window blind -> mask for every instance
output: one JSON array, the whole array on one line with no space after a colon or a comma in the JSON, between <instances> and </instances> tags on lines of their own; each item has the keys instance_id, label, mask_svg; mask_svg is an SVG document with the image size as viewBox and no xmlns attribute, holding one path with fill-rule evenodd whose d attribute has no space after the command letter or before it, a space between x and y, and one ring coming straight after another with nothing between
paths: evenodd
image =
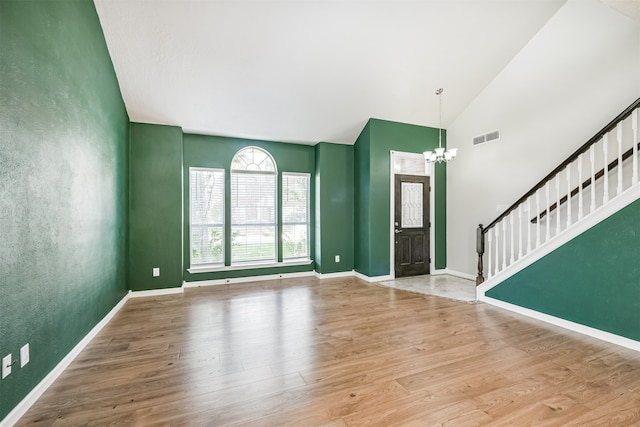
<instances>
[{"instance_id":1,"label":"window blind","mask_svg":"<svg viewBox=\"0 0 640 427\"><path fill-rule=\"evenodd\" d=\"M218 169L202 169L190 168L190 265L213 264L224 263L224 170Z\"/></svg>"},{"instance_id":2,"label":"window blind","mask_svg":"<svg viewBox=\"0 0 640 427\"><path fill-rule=\"evenodd\" d=\"M277 175L273 173L262 173L251 171L231 171L231 215L232 237L231 247L232 263L256 261L276 261L276 195Z\"/></svg>"},{"instance_id":3,"label":"window blind","mask_svg":"<svg viewBox=\"0 0 640 427\"><path fill-rule=\"evenodd\" d=\"M298 258L309 258L309 240L308 236L309 232L309 174L282 173L282 220L283 227L282 231L283 259Z\"/></svg>"}]
</instances>

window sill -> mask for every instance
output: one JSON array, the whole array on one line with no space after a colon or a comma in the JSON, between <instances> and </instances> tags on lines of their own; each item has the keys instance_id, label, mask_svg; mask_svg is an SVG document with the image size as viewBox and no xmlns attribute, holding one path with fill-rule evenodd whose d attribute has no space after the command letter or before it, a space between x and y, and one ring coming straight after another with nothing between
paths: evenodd
<instances>
[{"instance_id":1,"label":"window sill","mask_svg":"<svg viewBox=\"0 0 640 427\"><path fill-rule=\"evenodd\" d=\"M310 259L294 259L294 260L279 262L256 263L244 264L239 264L228 266L212 266L212 265L197 267L192 267L186 270L192 274L212 272L233 271L267 268L282 267L306 265L310 265L313 261Z\"/></svg>"}]
</instances>

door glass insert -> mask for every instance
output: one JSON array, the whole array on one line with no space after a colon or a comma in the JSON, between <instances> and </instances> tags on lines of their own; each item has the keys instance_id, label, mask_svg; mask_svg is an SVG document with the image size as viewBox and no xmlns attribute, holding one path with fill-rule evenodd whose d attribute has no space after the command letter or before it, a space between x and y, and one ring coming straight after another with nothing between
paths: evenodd
<instances>
[{"instance_id":1,"label":"door glass insert","mask_svg":"<svg viewBox=\"0 0 640 427\"><path fill-rule=\"evenodd\" d=\"M402 182L401 185L402 198L401 211L401 228L423 228L423 183Z\"/></svg>"}]
</instances>

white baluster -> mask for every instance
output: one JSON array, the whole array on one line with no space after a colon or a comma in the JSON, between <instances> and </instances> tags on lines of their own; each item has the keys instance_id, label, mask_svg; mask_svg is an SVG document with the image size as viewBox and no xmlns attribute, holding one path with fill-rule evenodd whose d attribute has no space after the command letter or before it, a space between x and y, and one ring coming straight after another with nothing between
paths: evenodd
<instances>
[{"instance_id":1,"label":"white baluster","mask_svg":"<svg viewBox=\"0 0 640 427\"><path fill-rule=\"evenodd\" d=\"M506 217L502 222L502 232L503 240L502 245L503 243L503 256L502 267L503 271L507 267L506 260L507 259L506 254L507 249L506 240Z\"/></svg>"},{"instance_id":2,"label":"white baluster","mask_svg":"<svg viewBox=\"0 0 640 427\"><path fill-rule=\"evenodd\" d=\"M571 181L571 163L569 163L566 168L567 190L567 228L571 227L572 221L572 208L571 210L572 203L572 199L571 192L572 194Z\"/></svg>"},{"instance_id":3,"label":"white baluster","mask_svg":"<svg viewBox=\"0 0 640 427\"><path fill-rule=\"evenodd\" d=\"M531 238L531 222L529 216L530 218L531 210L531 200L529 197L527 200L527 217L526 221L527 225L527 251L526 249L527 254L531 252L532 248L531 243L532 239Z\"/></svg>"},{"instance_id":4,"label":"white baluster","mask_svg":"<svg viewBox=\"0 0 640 427\"><path fill-rule=\"evenodd\" d=\"M536 248L540 245L541 241L540 232L540 208L539 193L539 189L537 189L535 194L536 204L536 211L537 219L536 226L537 224L536 231L536 242L535 246Z\"/></svg>"},{"instance_id":5,"label":"white baluster","mask_svg":"<svg viewBox=\"0 0 640 427\"><path fill-rule=\"evenodd\" d=\"M509 265L513 264L515 260L515 256L514 237L514 214L513 211L510 215L510 260Z\"/></svg>"},{"instance_id":6,"label":"white baluster","mask_svg":"<svg viewBox=\"0 0 640 427\"><path fill-rule=\"evenodd\" d=\"M622 161L622 123L618 123L616 135L618 144L618 179L617 190L616 194L618 195L622 193L623 187Z\"/></svg>"},{"instance_id":7,"label":"white baluster","mask_svg":"<svg viewBox=\"0 0 640 427\"><path fill-rule=\"evenodd\" d=\"M500 272L499 257L500 253L499 242L499 224L494 225L494 230L496 245L495 268L495 272L498 273Z\"/></svg>"},{"instance_id":8,"label":"white baluster","mask_svg":"<svg viewBox=\"0 0 640 427\"><path fill-rule=\"evenodd\" d=\"M490 229L487 234L488 242L488 249L487 254L488 252L487 271L487 276L488 278L492 277L492 233Z\"/></svg>"},{"instance_id":9,"label":"white baluster","mask_svg":"<svg viewBox=\"0 0 640 427\"><path fill-rule=\"evenodd\" d=\"M595 179L595 149L594 145L591 145L590 150L591 175L590 195L591 199L590 206L590 213L594 211L596 207Z\"/></svg>"},{"instance_id":10,"label":"white baluster","mask_svg":"<svg viewBox=\"0 0 640 427\"><path fill-rule=\"evenodd\" d=\"M577 159L578 165L578 204L579 202L578 211L578 221L582 219L583 215L583 191L582 186L583 180L582 169L582 154L580 154Z\"/></svg>"},{"instance_id":11,"label":"white baluster","mask_svg":"<svg viewBox=\"0 0 640 427\"><path fill-rule=\"evenodd\" d=\"M546 228L545 241L548 241L550 237L550 225L551 221L550 216L550 205L549 186L549 182L548 180L545 184L546 207Z\"/></svg>"},{"instance_id":12,"label":"white baluster","mask_svg":"<svg viewBox=\"0 0 640 427\"><path fill-rule=\"evenodd\" d=\"M523 242L522 221L522 216L523 204L521 204L518 208L518 222L519 222L518 226L519 246L518 255L518 259L522 258L523 254Z\"/></svg>"},{"instance_id":13,"label":"white baluster","mask_svg":"<svg viewBox=\"0 0 640 427\"><path fill-rule=\"evenodd\" d=\"M632 184L637 184L639 179L638 174L638 143L640 143L638 136L638 109L633 111L632 116L633 141L633 149L632 168L633 172L632 177Z\"/></svg>"},{"instance_id":14,"label":"white baluster","mask_svg":"<svg viewBox=\"0 0 640 427\"><path fill-rule=\"evenodd\" d=\"M555 234L558 235L560 232L561 227L560 220L561 222L560 207L560 174L559 172L557 176L556 174L555 184L556 196L556 230Z\"/></svg>"},{"instance_id":15,"label":"white baluster","mask_svg":"<svg viewBox=\"0 0 640 427\"><path fill-rule=\"evenodd\" d=\"M604 185L603 205L607 203L609 199L609 185L608 180L609 182L608 174L609 176L608 163L608 133L604 135L603 142L604 166L604 182L603 187Z\"/></svg>"}]
</instances>

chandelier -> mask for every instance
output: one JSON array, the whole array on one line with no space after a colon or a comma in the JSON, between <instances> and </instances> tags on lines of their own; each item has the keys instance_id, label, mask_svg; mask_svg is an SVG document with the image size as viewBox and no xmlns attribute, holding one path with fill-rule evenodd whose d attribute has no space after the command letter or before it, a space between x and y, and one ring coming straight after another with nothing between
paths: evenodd
<instances>
[{"instance_id":1,"label":"chandelier","mask_svg":"<svg viewBox=\"0 0 640 427\"><path fill-rule=\"evenodd\" d=\"M452 160L456 157L457 152L457 148L451 148L446 150L442 146L442 97L443 87L436 90L435 94L439 96L439 147L432 151L427 151L423 152L424 157L427 162L434 163L448 162Z\"/></svg>"}]
</instances>

